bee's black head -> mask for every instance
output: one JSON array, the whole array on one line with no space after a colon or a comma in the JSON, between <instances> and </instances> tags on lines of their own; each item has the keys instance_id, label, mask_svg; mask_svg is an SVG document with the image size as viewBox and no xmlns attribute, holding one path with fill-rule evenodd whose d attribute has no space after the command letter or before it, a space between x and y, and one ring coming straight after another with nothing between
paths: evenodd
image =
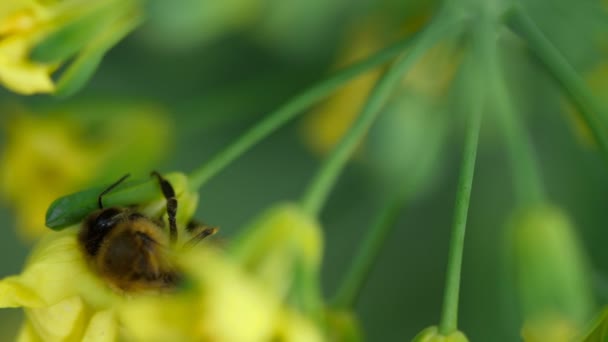
<instances>
[{"instance_id":1,"label":"bee's black head","mask_svg":"<svg viewBox=\"0 0 608 342\"><path fill-rule=\"evenodd\" d=\"M79 237L80 241L87 253L91 256L95 256L97 253L104 239L115 226L124 219L125 210L123 209L111 207L113 208L102 209L93 213L85 220Z\"/></svg>"}]
</instances>

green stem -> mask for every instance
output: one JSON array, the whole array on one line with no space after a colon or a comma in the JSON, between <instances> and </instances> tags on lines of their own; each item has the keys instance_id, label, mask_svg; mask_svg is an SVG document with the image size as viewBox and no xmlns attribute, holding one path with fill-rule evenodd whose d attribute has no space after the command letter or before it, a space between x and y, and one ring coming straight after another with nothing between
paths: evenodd
<instances>
[{"instance_id":1,"label":"green stem","mask_svg":"<svg viewBox=\"0 0 608 342\"><path fill-rule=\"evenodd\" d=\"M392 197L380 213L375 222L364 238L363 243L340 286L333 301L333 305L338 308L345 309L352 309L367 279L383 245L391 230L395 225L401 211L407 201L407 196L403 195L397 195Z\"/></svg>"},{"instance_id":2,"label":"green stem","mask_svg":"<svg viewBox=\"0 0 608 342\"><path fill-rule=\"evenodd\" d=\"M318 215L339 175L353 152L374 121L386 101L390 95L391 91L405 73L419 57L437 42L442 35L454 28L456 21L449 17L441 19L437 18L429 25L409 51L392 65L382 76L373 89L363 109L355 121L325 161L309 185L301 201L303 209L314 216Z\"/></svg>"},{"instance_id":3,"label":"green stem","mask_svg":"<svg viewBox=\"0 0 608 342\"><path fill-rule=\"evenodd\" d=\"M486 54L488 71L489 91L504 135L513 175L514 181L515 195L520 206L530 206L541 202L546 198L539 166L532 143L510 99L504 76L500 67L500 61L495 40L486 43L488 50Z\"/></svg>"},{"instance_id":4,"label":"green stem","mask_svg":"<svg viewBox=\"0 0 608 342\"><path fill-rule=\"evenodd\" d=\"M394 227L401 211L414 195L418 193L427 181L428 173L435 165L436 159L442 146L443 139L437 137L427 144L423 153L421 153L416 163L408 172L403 184L391 189L385 205L364 237L363 242L339 286L335 296L332 301L334 307L347 310L353 308L370 273L387 238ZM442 130L442 126L437 128Z\"/></svg>"},{"instance_id":5,"label":"green stem","mask_svg":"<svg viewBox=\"0 0 608 342\"><path fill-rule=\"evenodd\" d=\"M475 97L473 103L471 103L471 112L468 120L463 155L455 205L455 211L452 230L446 275L446 280L441 319L439 327L439 331L442 335L447 336L457 330L458 305L463 252L466 226L476 158L478 139L482 115L484 94L481 87L472 87L471 91Z\"/></svg>"},{"instance_id":6,"label":"green stem","mask_svg":"<svg viewBox=\"0 0 608 342\"><path fill-rule=\"evenodd\" d=\"M323 99L355 77L388 61L396 56L407 48L415 36L411 36L389 47L361 62L342 70L331 77L310 88L294 98L270 114L223 150L218 153L210 160L189 175L191 190L197 190L215 175L250 148L280 127L303 112L309 107Z\"/></svg>"},{"instance_id":7,"label":"green stem","mask_svg":"<svg viewBox=\"0 0 608 342\"><path fill-rule=\"evenodd\" d=\"M543 64L550 74L555 78L574 104L578 109L582 118L590 129L606 161L608 161L608 134L605 127L599 119L602 113L602 109L600 105L587 88L584 82L562 54L549 40L520 6L515 6L509 16L513 23L528 42L528 46Z\"/></svg>"}]
</instances>

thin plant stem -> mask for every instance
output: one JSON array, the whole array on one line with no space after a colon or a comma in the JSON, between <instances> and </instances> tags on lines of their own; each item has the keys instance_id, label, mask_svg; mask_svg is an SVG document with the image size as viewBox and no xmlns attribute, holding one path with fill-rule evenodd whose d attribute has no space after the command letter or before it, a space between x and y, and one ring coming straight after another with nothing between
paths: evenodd
<instances>
[{"instance_id":1,"label":"thin plant stem","mask_svg":"<svg viewBox=\"0 0 608 342\"><path fill-rule=\"evenodd\" d=\"M484 88L479 86L480 73L472 73L471 77L479 77L470 83L478 87L471 87L470 113L467 121L464 148L456 197L455 208L449 251L442 311L439 327L439 332L446 337L457 330L457 326L459 295L462 264L466 227L476 159L478 141L485 95ZM478 69L470 60L469 66Z\"/></svg>"},{"instance_id":2,"label":"thin plant stem","mask_svg":"<svg viewBox=\"0 0 608 342\"><path fill-rule=\"evenodd\" d=\"M192 190L197 190L209 180L254 145L297 116L301 114L308 108L328 96L355 77L369 70L379 66L393 58L410 46L412 40L416 35L407 38L350 67L344 69L293 98L273 112L243 134L235 141L214 156L208 161L189 175L189 182Z\"/></svg>"},{"instance_id":3,"label":"thin plant stem","mask_svg":"<svg viewBox=\"0 0 608 342\"><path fill-rule=\"evenodd\" d=\"M509 19L527 42L529 48L541 62L552 77L554 77L573 103L578 109L582 118L591 131L600 149L605 160L608 162L608 132L599 117L604 114L602 108L586 86L584 82L575 70L561 53L551 42L537 26L531 18L527 15L522 7L519 5L513 8L509 13Z\"/></svg>"},{"instance_id":4,"label":"thin plant stem","mask_svg":"<svg viewBox=\"0 0 608 342\"><path fill-rule=\"evenodd\" d=\"M495 40L485 45L491 50L486 53L487 57L486 63L488 67L489 90L495 110L503 132L514 180L515 195L520 206L528 206L540 203L546 198L539 165L532 143L514 107L513 103L510 99L504 76L500 67L500 61Z\"/></svg>"},{"instance_id":5,"label":"thin plant stem","mask_svg":"<svg viewBox=\"0 0 608 342\"><path fill-rule=\"evenodd\" d=\"M456 22L447 16L443 21L436 18L424 31L405 55L400 58L384 73L371 92L366 103L358 117L325 161L307 188L301 202L305 211L314 216L318 215L343 168L361 140L373 123L375 119L396 85L404 74L420 56L436 43L443 35L451 29Z\"/></svg>"},{"instance_id":6,"label":"thin plant stem","mask_svg":"<svg viewBox=\"0 0 608 342\"><path fill-rule=\"evenodd\" d=\"M402 210L421 189L429 176L429 171L434 167L443 143L443 139L433 139L425 148L412 168L408 168L407 177L404 177L402 185L390 189L384 205L363 238L363 241L344 276L332 301L333 306L340 309L348 310L354 307L386 241L392 229L396 227L396 223Z\"/></svg>"},{"instance_id":7,"label":"thin plant stem","mask_svg":"<svg viewBox=\"0 0 608 342\"><path fill-rule=\"evenodd\" d=\"M345 309L352 309L359 296L364 285L380 252L383 245L391 230L395 225L401 211L407 202L408 195L400 194L392 197L383 208L371 228L367 233L363 240L363 244L360 249L341 283L333 300L333 305L338 308Z\"/></svg>"},{"instance_id":8,"label":"thin plant stem","mask_svg":"<svg viewBox=\"0 0 608 342\"><path fill-rule=\"evenodd\" d=\"M446 275L446 285L444 297L443 308L439 329L442 334L446 336L457 329L457 323L458 303L462 261L466 226L475 164L479 131L481 120L482 107L480 106L473 112L468 124L464 151L459 182L458 187L449 253L448 265Z\"/></svg>"}]
</instances>

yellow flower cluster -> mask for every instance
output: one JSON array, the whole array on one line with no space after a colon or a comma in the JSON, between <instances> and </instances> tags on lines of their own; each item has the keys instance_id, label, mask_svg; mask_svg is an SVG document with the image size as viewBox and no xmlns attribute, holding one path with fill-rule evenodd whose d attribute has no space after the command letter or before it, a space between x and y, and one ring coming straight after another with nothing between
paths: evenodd
<instances>
[{"instance_id":1,"label":"yellow flower cluster","mask_svg":"<svg viewBox=\"0 0 608 342\"><path fill-rule=\"evenodd\" d=\"M83 107L61 110L53 115L43 115L35 116L24 113L15 113L12 117L6 118L6 145L0 153L0 197L16 210L17 218L17 225L22 236L29 240L36 238L47 231L44 225L45 212L53 200L62 195L75 191L93 181L110 177L114 177L128 169L134 172L142 170L149 171L150 166L158 162L161 156L165 154L170 128L161 111L157 108L141 104L111 106L107 104L103 107L117 115L110 116L106 113L99 113L99 120L94 120L90 109ZM94 125L99 140L93 142L85 138ZM87 119L68 114L85 110L89 113ZM139 127L135 131L128 127Z\"/></svg>"},{"instance_id":2,"label":"yellow flower cluster","mask_svg":"<svg viewBox=\"0 0 608 342\"><path fill-rule=\"evenodd\" d=\"M24 307L26 319L19 336L19 341L110 341L123 340L146 341L293 341L312 342L324 340L324 334L317 320L315 308L319 301L315 297L317 282L305 281L318 272L321 255L321 234L318 224L294 205L284 204L273 208L259 218L224 250L215 247L208 243L200 244L190 249L176 249L174 255L184 280L174 292L117 293L90 268L78 242L77 234L80 227L71 227L59 232L49 234L37 245L20 275L8 277L0 281L0 307ZM198 199L197 194L187 191L187 183L181 181L176 188L182 214L177 217L181 235L186 233L183 228L193 213ZM141 210L146 213L164 208L164 198L145 205Z\"/></svg>"}]
</instances>

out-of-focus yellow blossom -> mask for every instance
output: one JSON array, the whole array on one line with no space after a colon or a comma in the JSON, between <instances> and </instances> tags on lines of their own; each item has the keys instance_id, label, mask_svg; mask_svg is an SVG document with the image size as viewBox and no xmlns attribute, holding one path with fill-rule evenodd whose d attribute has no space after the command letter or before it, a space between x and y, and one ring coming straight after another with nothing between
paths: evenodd
<instances>
[{"instance_id":1,"label":"out-of-focus yellow blossom","mask_svg":"<svg viewBox=\"0 0 608 342\"><path fill-rule=\"evenodd\" d=\"M28 260L23 272L19 275L6 278L0 281L0 307L24 307L26 311L26 320L20 334L22 341L78 341L86 334L95 334L86 327L95 329L108 324L106 319L98 318L93 321L92 319L112 307L112 303L118 298L100 279L90 272L77 243L76 229L72 228L61 232L47 235L37 246Z\"/></svg>"},{"instance_id":2,"label":"out-of-focus yellow blossom","mask_svg":"<svg viewBox=\"0 0 608 342\"><path fill-rule=\"evenodd\" d=\"M0 196L16 210L18 231L27 239L32 240L48 230L44 226L45 212L53 200L62 195L76 190L95 180L107 181L121 173L126 169L132 172L143 170L149 172L150 166L156 163L165 152L170 128L159 110L148 106L135 105L118 107L114 110L123 115L112 115L93 122L85 122L75 117L57 113L47 116L34 116L21 113L6 119L6 146L0 154ZM93 131L100 138L96 142L87 139L87 135ZM135 131L126 128L135 126L139 129Z\"/></svg>"},{"instance_id":3,"label":"out-of-focus yellow blossom","mask_svg":"<svg viewBox=\"0 0 608 342\"><path fill-rule=\"evenodd\" d=\"M307 115L303 123L303 135L307 143L315 152L324 154L335 145L346 132L355 118L366 99L368 94L381 74L381 70L372 70L357 77L348 83L344 87L337 91L327 100L317 107L315 111ZM367 28L357 30L338 59L337 66L342 67L360 60L376 52L383 47L378 35Z\"/></svg>"},{"instance_id":4,"label":"out-of-focus yellow blossom","mask_svg":"<svg viewBox=\"0 0 608 342\"><path fill-rule=\"evenodd\" d=\"M56 85L52 78L53 74L59 67L68 62L73 55L88 48L101 46L101 42L92 38L106 34L102 32L119 24L127 16L138 17L133 12L138 0L127 0L120 3L116 0L101 0L93 3L83 0L66 2L60 1L11 0L0 3L0 83L12 91L23 94L52 93L56 90ZM55 39L49 46L45 46L47 53L43 56L32 57L32 52L46 42L49 37ZM90 21L92 25L87 25L84 21ZM52 34L62 35L59 39ZM107 11L107 6L112 6L111 10Z\"/></svg>"},{"instance_id":5,"label":"out-of-focus yellow blossom","mask_svg":"<svg viewBox=\"0 0 608 342\"><path fill-rule=\"evenodd\" d=\"M268 341L320 342L325 340L317 319L305 310L320 301L315 296L319 283L310 283L304 275L316 275L319 270L321 243L319 226L295 205L282 205L270 209L245 230L227 250L220 250L208 244L202 244L190 249L175 248L175 260L184 280L174 292L125 294L114 292L105 281L89 269L77 241L78 227L68 228L60 232L47 234L34 250L22 274L0 280L0 307L25 307L27 317L19 337L24 341L103 341L126 340L157 341L225 341L229 342ZM189 192L187 182L175 183L179 207L184 212L177 220L180 235L184 235L186 222L190 220L198 199L197 194ZM143 205L141 212L164 212L164 198Z\"/></svg>"},{"instance_id":6,"label":"out-of-focus yellow blossom","mask_svg":"<svg viewBox=\"0 0 608 342\"><path fill-rule=\"evenodd\" d=\"M546 205L527 209L515 216L510 226L510 254L525 324L522 330L522 335L527 342L544 341L571 341L574 336L578 335L588 322L594 309L593 293L591 288L588 261L574 230L566 215L556 208Z\"/></svg>"},{"instance_id":7,"label":"out-of-focus yellow blossom","mask_svg":"<svg viewBox=\"0 0 608 342\"><path fill-rule=\"evenodd\" d=\"M343 136L359 113L370 92L380 75L381 70L376 69L363 74L352 81L333 95L306 118L303 124L302 130L305 141L315 152L323 154L328 152ZM460 59L452 47L447 44L443 44L430 49L410 70L403 78L401 87L397 93L410 92L420 97L424 97L436 102L445 94L446 90L455 74ZM337 64L341 66L348 65L369 55L387 45L386 36L371 30L367 25L362 29L353 34ZM407 35L418 29L426 20L415 21L416 26L407 28ZM409 114L405 111L402 115Z\"/></svg>"},{"instance_id":8,"label":"out-of-focus yellow blossom","mask_svg":"<svg viewBox=\"0 0 608 342\"><path fill-rule=\"evenodd\" d=\"M7 122L7 145L1 157L0 182L1 195L16 209L20 231L29 239L37 237L44 231L44 213L52 201L60 195L74 190L92 179L101 165L98 149L82 141L82 128L74 122L58 118L43 118L21 115Z\"/></svg>"},{"instance_id":9,"label":"out-of-focus yellow blossom","mask_svg":"<svg viewBox=\"0 0 608 342\"><path fill-rule=\"evenodd\" d=\"M461 331L456 331L447 336L440 334L436 325L431 327L427 328L420 332L411 342L467 342L469 341L465 335Z\"/></svg>"}]
</instances>

